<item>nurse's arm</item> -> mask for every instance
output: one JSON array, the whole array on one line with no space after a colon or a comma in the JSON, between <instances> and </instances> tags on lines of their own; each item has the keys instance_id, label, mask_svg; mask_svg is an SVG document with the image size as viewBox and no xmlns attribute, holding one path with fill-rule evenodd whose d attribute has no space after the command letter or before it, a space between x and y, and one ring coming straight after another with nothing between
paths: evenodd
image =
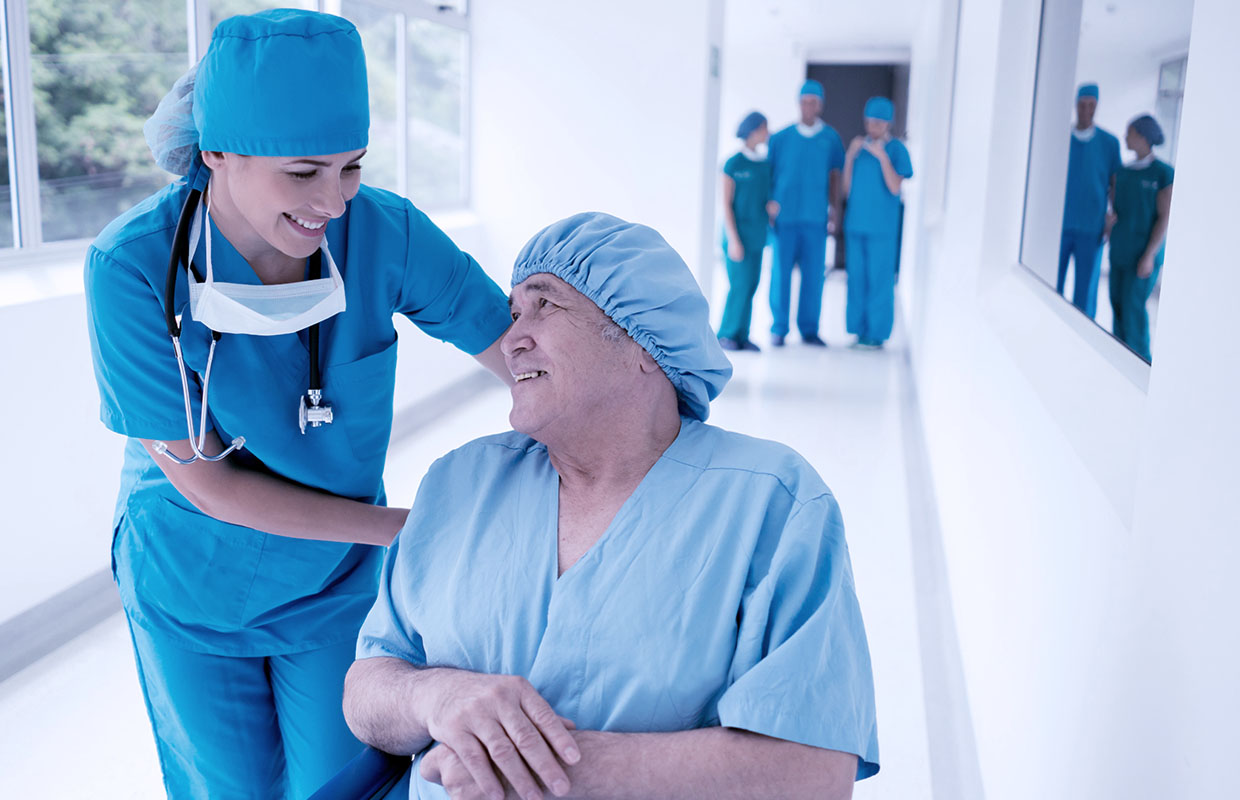
<instances>
[{"instance_id":1,"label":"nurse's arm","mask_svg":"<svg viewBox=\"0 0 1240 800\"><path fill-rule=\"evenodd\" d=\"M271 474L243 466L230 458L217 462L199 461L186 465L176 464L156 451L156 441L140 440L175 488L201 512L221 521L291 538L379 545L389 545L404 524L409 509L377 506L306 487ZM185 460L192 456L189 439L165 443L169 451ZM224 448L215 431L206 434L204 453L220 453Z\"/></svg>"},{"instance_id":2,"label":"nurse's arm","mask_svg":"<svg viewBox=\"0 0 1240 800\"><path fill-rule=\"evenodd\" d=\"M1169 225L1169 214L1171 203L1172 185L1169 185L1158 191L1156 198L1156 206L1157 216L1151 230L1150 237L1143 255L1144 259L1152 260L1164 243Z\"/></svg>"},{"instance_id":3,"label":"nurse's arm","mask_svg":"<svg viewBox=\"0 0 1240 800\"><path fill-rule=\"evenodd\" d=\"M841 220L840 211L840 205L842 200L841 179L841 169L833 169L829 172L828 195L830 207L830 217L835 223L835 229L838 229Z\"/></svg>"},{"instance_id":4,"label":"nurse's arm","mask_svg":"<svg viewBox=\"0 0 1240 800\"><path fill-rule=\"evenodd\" d=\"M501 334L487 349L474 356L479 363L498 377L509 387L515 385L515 380L507 366L500 345L505 335Z\"/></svg>"},{"instance_id":5,"label":"nurse's arm","mask_svg":"<svg viewBox=\"0 0 1240 800\"><path fill-rule=\"evenodd\" d=\"M902 186L903 178L896 170L890 158L884 149L880 148L876 148L873 152L877 155L880 164L885 185L891 194L898 195Z\"/></svg>"},{"instance_id":6,"label":"nurse's arm","mask_svg":"<svg viewBox=\"0 0 1240 800\"><path fill-rule=\"evenodd\" d=\"M735 197L736 185L734 179L724 173L721 179L724 225L729 242L739 242L740 238L733 205Z\"/></svg>"}]
</instances>

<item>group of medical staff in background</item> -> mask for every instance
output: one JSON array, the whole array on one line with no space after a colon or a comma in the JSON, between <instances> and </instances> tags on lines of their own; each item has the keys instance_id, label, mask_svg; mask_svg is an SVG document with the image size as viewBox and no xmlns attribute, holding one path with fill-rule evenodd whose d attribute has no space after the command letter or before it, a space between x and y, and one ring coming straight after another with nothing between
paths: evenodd
<instances>
[{"instance_id":1,"label":"group of medical staff in background","mask_svg":"<svg viewBox=\"0 0 1240 800\"><path fill-rule=\"evenodd\" d=\"M847 263L846 328L855 337L852 347L869 350L881 348L890 337L894 321L894 295L900 239L902 182L914 173L905 144L892 136L894 106L890 98L870 97L863 109L865 135L855 137L845 149L839 134L820 118L825 98L824 86L812 78L802 85L799 98L800 120L770 135L766 117L754 110L740 122L736 134L743 146L723 165L722 190L724 227L723 248L729 286L718 337L726 351L760 351L750 337L753 300L761 275L764 249L769 241L774 245L770 283L771 345L784 347L790 328L792 274L799 270L800 284L796 321L802 343L825 348L819 329L826 268L827 237L842 221Z\"/></svg>"},{"instance_id":2,"label":"group of medical staff in background","mask_svg":"<svg viewBox=\"0 0 1240 800\"><path fill-rule=\"evenodd\" d=\"M1097 83L1084 83L1076 90L1076 118L1071 134L1056 289L1065 297L1069 264L1073 265L1072 303L1092 319L1095 315L1103 252L1109 242L1108 290L1113 316L1113 334L1146 361L1152 360L1148 303L1159 278L1163 262L1175 168L1155 156L1153 148L1165 143L1165 133L1152 115L1143 113L1130 120L1125 133L1125 145L1136 158L1124 165L1117 137L1093 122L1101 95Z\"/></svg>"}]
</instances>

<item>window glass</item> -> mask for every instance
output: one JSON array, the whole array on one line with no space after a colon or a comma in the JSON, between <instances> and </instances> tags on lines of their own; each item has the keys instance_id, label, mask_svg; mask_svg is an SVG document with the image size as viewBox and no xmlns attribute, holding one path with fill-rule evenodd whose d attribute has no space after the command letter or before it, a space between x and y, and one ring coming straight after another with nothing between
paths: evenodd
<instances>
[{"instance_id":1,"label":"window glass","mask_svg":"<svg viewBox=\"0 0 1240 800\"><path fill-rule=\"evenodd\" d=\"M7 85L7 66L0 58L0 248L11 248L14 244L12 210L12 201L7 134L7 122L4 93Z\"/></svg>"},{"instance_id":2,"label":"window glass","mask_svg":"<svg viewBox=\"0 0 1240 800\"><path fill-rule=\"evenodd\" d=\"M408 195L415 204L424 208L459 206L466 202L464 182L466 157L462 118L466 57L467 35L464 31L416 18L410 18L408 25L408 78L407 91L409 119Z\"/></svg>"},{"instance_id":3,"label":"window glass","mask_svg":"<svg viewBox=\"0 0 1240 800\"><path fill-rule=\"evenodd\" d=\"M312 0L209 0L210 23L213 29L219 22L232 16L250 14L265 10L277 8L293 8L305 10L317 10L317 3Z\"/></svg>"},{"instance_id":4,"label":"window glass","mask_svg":"<svg viewBox=\"0 0 1240 800\"><path fill-rule=\"evenodd\" d=\"M185 0L114 0L105 4L89 0L29 0L29 19L43 238L45 242L93 237L112 219L167 182L170 176L156 168L142 134L142 125L188 63ZM3 224L12 227L7 213Z\"/></svg>"},{"instance_id":5,"label":"window glass","mask_svg":"<svg viewBox=\"0 0 1240 800\"><path fill-rule=\"evenodd\" d=\"M396 192L400 190L398 178L399 139L402 134L398 113L397 15L367 3L348 0L341 7L342 15L354 23L358 28L366 55L370 111L370 128L367 154L363 160L362 181L368 185Z\"/></svg>"}]
</instances>

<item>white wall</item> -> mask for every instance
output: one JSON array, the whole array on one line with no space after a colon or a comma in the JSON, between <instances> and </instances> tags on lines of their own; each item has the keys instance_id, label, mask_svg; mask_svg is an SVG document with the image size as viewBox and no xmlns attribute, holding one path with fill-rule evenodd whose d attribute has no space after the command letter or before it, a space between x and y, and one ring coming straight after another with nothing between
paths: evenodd
<instances>
[{"instance_id":1,"label":"white wall","mask_svg":"<svg viewBox=\"0 0 1240 800\"><path fill-rule=\"evenodd\" d=\"M985 795L992 798L1219 797L1240 795L1240 780L1225 765L1234 760L1234 720L1240 711L1234 679L1240 594L1229 574L1237 562L1240 516L1233 501L1240 422L1234 411L1240 350L1226 321L1240 280L1224 255L1232 250L1227 231L1238 210L1234 195L1213 179L1210 142L1240 116L1230 95L1240 60L1233 43L1240 34L1240 10L1228 0L1197 0L1170 248L1193 269L1166 275L1154 367L1145 371L1105 336L1060 310L1064 302L1013 264L1017 259L1040 4L1038 0L963 0L946 214L940 226L923 231L913 350L968 697L963 713L972 721Z\"/></svg>"},{"instance_id":2,"label":"white wall","mask_svg":"<svg viewBox=\"0 0 1240 800\"><path fill-rule=\"evenodd\" d=\"M475 0L471 5L473 32L472 75L473 199L494 246L497 261L509 270L522 245L544 226L577 212L598 210L652 226L664 236L700 277L710 235L706 210L713 206L719 79L710 75L711 47L722 44L722 1L706 0L666 3L651 0L614 4L536 0L514 3L497 0Z\"/></svg>"}]
</instances>

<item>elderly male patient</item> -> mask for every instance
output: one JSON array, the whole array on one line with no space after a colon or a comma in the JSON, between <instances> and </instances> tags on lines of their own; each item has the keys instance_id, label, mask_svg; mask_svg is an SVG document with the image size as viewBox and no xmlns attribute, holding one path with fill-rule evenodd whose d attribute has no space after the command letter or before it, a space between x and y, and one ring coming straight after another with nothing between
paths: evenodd
<instances>
[{"instance_id":1,"label":"elderly male patient","mask_svg":"<svg viewBox=\"0 0 1240 800\"><path fill-rule=\"evenodd\" d=\"M393 754L417 754L408 789L412 798L475 797L741 798L850 797L854 782L879 770L870 660L837 502L815 471L791 448L706 425L709 404L732 374L710 326L708 307L685 263L654 230L594 212L575 216L542 230L519 255L512 279L512 326L501 342L514 385L509 432L476 440L439 459L426 474L405 527L388 553L376 604L364 624L345 690L345 715L358 738Z\"/></svg>"}]
</instances>

